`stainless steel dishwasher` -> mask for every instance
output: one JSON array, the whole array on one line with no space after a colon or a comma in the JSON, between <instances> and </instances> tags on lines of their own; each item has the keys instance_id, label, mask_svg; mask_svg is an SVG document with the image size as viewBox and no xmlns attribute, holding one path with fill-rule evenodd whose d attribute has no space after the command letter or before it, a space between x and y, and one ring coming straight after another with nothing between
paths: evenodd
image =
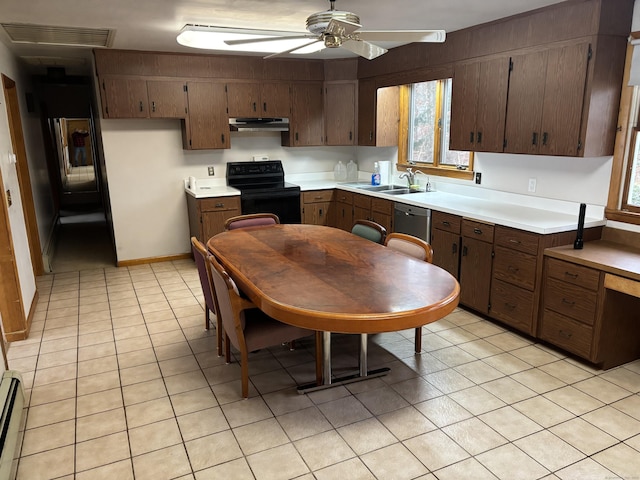
<instances>
[{"instance_id":1,"label":"stainless steel dishwasher","mask_svg":"<svg viewBox=\"0 0 640 480\"><path fill-rule=\"evenodd\" d=\"M394 203L394 224L393 231L412 235L430 242L431 230L431 210L426 208L418 207L401 203Z\"/></svg>"}]
</instances>

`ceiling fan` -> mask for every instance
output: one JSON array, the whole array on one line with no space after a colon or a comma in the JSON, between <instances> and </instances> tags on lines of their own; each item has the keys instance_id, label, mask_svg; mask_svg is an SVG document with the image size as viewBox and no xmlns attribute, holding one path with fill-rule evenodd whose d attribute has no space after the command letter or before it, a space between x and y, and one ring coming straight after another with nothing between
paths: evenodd
<instances>
[{"instance_id":1,"label":"ceiling fan","mask_svg":"<svg viewBox=\"0 0 640 480\"><path fill-rule=\"evenodd\" d=\"M311 39L311 41L287 50L269 55L263 58L268 58L288 54L320 42L324 42L324 47L331 48L344 48L365 58L371 60L385 54L388 50L368 41L407 42L444 42L446 35L445 30L371 30L367 31L361 30L360 20L358 16L352 12L335 10L335 0L330 0L330 10L314 13L307 18L306 27L310 34L305 34L282 37L275 37L254 39L232 40L224 41L229 45L237 45L281 40L286 39Z\"/></svg>"}]
</instances>

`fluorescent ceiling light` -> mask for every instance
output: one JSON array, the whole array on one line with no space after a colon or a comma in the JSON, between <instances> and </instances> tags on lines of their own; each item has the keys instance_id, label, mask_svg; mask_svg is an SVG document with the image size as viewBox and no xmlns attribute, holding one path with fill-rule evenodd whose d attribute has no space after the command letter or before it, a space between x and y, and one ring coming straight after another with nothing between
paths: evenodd
<instances>
[{"instance_id":1,"label":"fluorescent ceiling light","mask_svg":"<svg viewBox=\"0 0 640 480\"><path fill-rule=\"evenodd\" d=\"M276 53L292 49L298 46L306 45L313 41L313 38L280 38L281 37L298 37L305 33L262 30L239 29L187 24L177 37L177 42L182 45L193 48L217 50L271 53ZM229 45L224 42L230 40L259 39L271 37L280 39L271 41L236 45ZM324 46L323 42L318 42L291 53L302 54L321 50Z\"/></svg>"}]
</instances>

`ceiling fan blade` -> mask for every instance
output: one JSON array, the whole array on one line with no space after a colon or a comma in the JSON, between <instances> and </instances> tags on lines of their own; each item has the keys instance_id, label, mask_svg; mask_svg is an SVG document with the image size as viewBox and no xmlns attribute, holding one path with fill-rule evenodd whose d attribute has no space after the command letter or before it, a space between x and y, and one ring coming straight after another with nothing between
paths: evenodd
<instances>
[{"instance_id":1,"label":"ceiling fan blade","mask_svg":"<svg viewBox=\"0 0 640 480\"><path fill-rule=\"evenodd\" d=\"M270 37L247 39L229 40L225 40L224 43L231 46L234 45L240 45L265 42L285 40L295 39L314 38L318 38L314 35L306 34L301 34L299 35Z\"/></svg>"},{"instance_id":2,"label":"ceiling fan blade","mask_svg":"<svg viewBox=\"0 0 640 480\"><path fill-rule=\"evenodd\" d=\"M355 23L344 20L332 19L328 24L326 29L324 33L338 36L342 36L349 35L353 33L362 27L360 24Z\"/></svg>"},{"instance_id":3,"label":"ceiling fan blade","mask_svg":"<svg viewBox=\"0 0 640 480\"><path fill-rule=\"evenodd\" d=\"M427 42L440 43L445 41L446 33L444 30L397 30L381 31L368 30L356 33L359 39L370 41L411 42Z\"/></svg>"},{"instance_id":4,"label":"ceiling fan blade","mask_svg":"<svg viewBox=\"0 0 640 480\"><path fill-rule=\"evenodd\" d=\"M271 58L288 54L300 49L304 48L313 44L316 43L320 42L322 40L317 39L317 37L311 37L316 39L312 41L295 47L287 50L271 54L264 57L263 58L263 59L267 59Z\"/></svg>"},{"instance_id":5,"label":"ceiling fan blade","mask_svg":"<svg viewBox=\"0 0 640 480\"><path fill-rule=\"evenodd\" d=\"M341 47L342 47L350 51L370 60L374 59L388 52L388 50L368 42L360 40L347 40L342 43Z\"/></svg>"}]
</instances>

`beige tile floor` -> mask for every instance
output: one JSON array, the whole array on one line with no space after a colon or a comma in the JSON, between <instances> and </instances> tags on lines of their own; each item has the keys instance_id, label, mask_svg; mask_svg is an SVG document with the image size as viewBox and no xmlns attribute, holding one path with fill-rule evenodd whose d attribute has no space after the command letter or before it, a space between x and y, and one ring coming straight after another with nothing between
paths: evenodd
<instances>
[{"instance_id":1,"label":"beige tile floor","mask_svg":"<svg viewBox=\"0 0 640 480\"><path fill-rule=\"evenodd\" d=\"M22 372L27 393L26 423L17 474L19 480L53 479L240 479L453 479L528 479L597 480L640 477L640 362L601 372L462 310L424 328L423 354L413 355L413 330L371 336L370 367L390 366L389 375L306 395L296 394L295 383L313 380L313 341L301 342L294 352L283 347L252 353L250 361L251 397L241 400L238 363L227 365L215 354L215 331L205 332L201 290L193 261L178 261L127 268L101 268L48 275L37 280L40 296L29 340L11 344L8 354L10 367ZM357 337L334 335L334 363L339 373L356 364Z\"/></svg>"}]
</instances>

